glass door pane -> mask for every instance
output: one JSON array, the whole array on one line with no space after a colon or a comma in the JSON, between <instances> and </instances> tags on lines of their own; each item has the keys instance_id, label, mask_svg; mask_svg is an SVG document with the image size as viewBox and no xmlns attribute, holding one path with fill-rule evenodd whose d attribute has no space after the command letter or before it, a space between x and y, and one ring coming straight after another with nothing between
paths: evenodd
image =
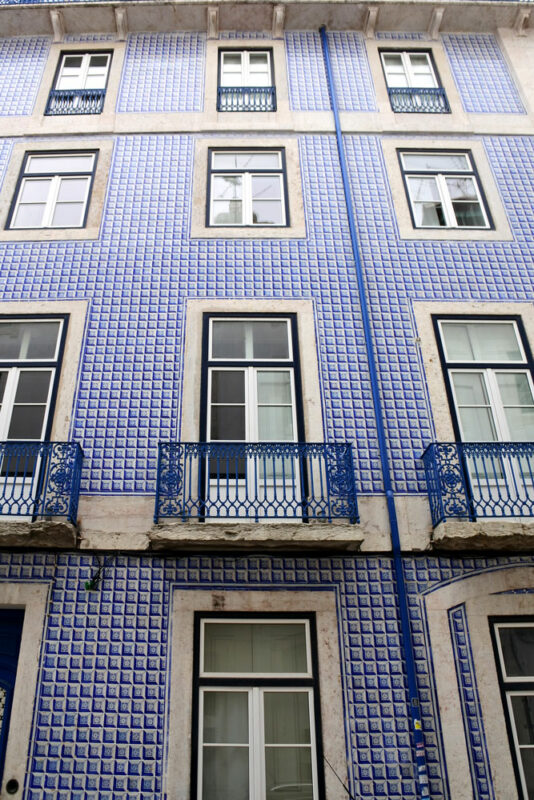
<instances>
[{"instance_id":1,"label":"glass door pane","mask_svg":"<svg viewBox=\"0 0 534 800\"><path fill-rule=\"evenodd\" d=\"M202 800L249 800L250 749L249 744L249 691L232 691L204 690L202 694L203 700L202 731Z\"/></svg>"},{"instance_id":2,"label":"glass door pane","mask_svg":"<svg viewBox=\"0 0 534 800\"><path fill-rule=\"evenodd\" d=\"M267 690L263 692L264 706L265 776L265 791L267 800L314 800L314 779L312 765L311 725L310 706L311 694L307 691L273 691Z\"/></svg>"}]
</instances>

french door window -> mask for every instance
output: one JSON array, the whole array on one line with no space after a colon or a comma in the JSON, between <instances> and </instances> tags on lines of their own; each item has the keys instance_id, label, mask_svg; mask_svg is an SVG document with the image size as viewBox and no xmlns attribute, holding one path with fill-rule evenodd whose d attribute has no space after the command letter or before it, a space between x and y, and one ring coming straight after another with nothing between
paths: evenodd
<instances>
[{"instance_id":1,"label":"french door window","mask_svg":"<svg viewBox=\"0 0 534 800\"><path fill-rule=\"evenodd\" d=\"M380 54L382 61L388 88L435 88L439 86L431 58L430 53L423 51L385 51Z\"/></svg>"},{"instance_id":2,"label":"french door window","mask_svg":"<svg viewBox=\"0 0 534 800\"><path fill-rule=\"evenodd\" d=\"M496 646L499 673L510 737L510 742L521 800L531 800L534 796L534 621L522 621L517 618L509 621L495 621L493 625L493 633Z\"/></svg>"},{"instance_id":3,"label":"french door window","mask_svg":"<svg viewBox=\"0 0 534 800\"><path fill-rule=\"evenodd\" d=\"M267 87L272 85L271 53L267 50L231 50L227 51L220 51L220 87Z\"/></svg>"},{"instance_id":4,"label":"french door window","mask_svg":"<svg viewBox=\"0 0 534 800\"><path fill-rule=\"evenodd\" d=\"M534 441L534 387L531 370L516 321L510 320L451 320L439 320L439 329L460 433L463 441L491 442L496 441Z\"/></svg>"},{"instance_id":5,"label":"french door window","mask_svg":"<svg viewBox=\"0 0 534 800\"><path fill-rule=\"evenodd\" d=\"M241 615L236 617L197 617L199 647L196 681L198 688L194 718L198 720L198 759L195 779L197 800L318 800L323 794L317 763L318 734L316 716L318 702L312 655L312 620L288 617L254 617Z\"/></svg>"},{"instance_id":6,"label":"french door window","mask_svg":"<svg viewBox=\"0 0 534 800\"><path fill-rule=\"evenodd\" d=\"M54 88L60 90L105 89L106 85L111 57L111 53L66 53L62 57Z\"/></svg>"}]
</instances>

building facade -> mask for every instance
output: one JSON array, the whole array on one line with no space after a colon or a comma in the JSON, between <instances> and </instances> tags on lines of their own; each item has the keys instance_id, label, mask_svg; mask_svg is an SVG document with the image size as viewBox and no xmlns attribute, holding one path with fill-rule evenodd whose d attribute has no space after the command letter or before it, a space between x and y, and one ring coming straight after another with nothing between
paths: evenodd
<instances>
[{"instance_id":1,"label":"building facade","mask_svg":"<svg viewBox=\"0 0 534 800\"><path fill-rule=\"evenodd\" d=\"M0 796L38 800L125 798L180 800L511 799L534 798L534 366L533 262L534 244L534 40L528 1L351 3L202 3L0 0L0 714Z\"/></svg>"}]
</instances>

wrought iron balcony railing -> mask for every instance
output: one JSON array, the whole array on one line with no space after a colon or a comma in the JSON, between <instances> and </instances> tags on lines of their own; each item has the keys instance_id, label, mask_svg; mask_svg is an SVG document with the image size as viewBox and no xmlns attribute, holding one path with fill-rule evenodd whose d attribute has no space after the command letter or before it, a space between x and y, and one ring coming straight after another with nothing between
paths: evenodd
<instances>
[{"instance_id":1,"label":"wrought iron balcony railing","mask_svg":"<svg viewBox=\"0 0 534 800\"><path fill-rule=\"evenodd\" d=\"M270 87L218 87L217 102L217 110L226 112L253 111L259 111L263 112L272 111L276 111L276 88L272 86Z\"/></svg>"},{"instance_id":2,"label":"wrought iron balcony railing","mask_svg":"<svg viewBox=\"0 0 534 800\"><path fill-rule=\"evenodd\" d=\"M468 443L445 443L431 444L426 450L422 458L425 469L433 526L447 519L475 520L481 518L509 518L534 516L534 443L502 442Z\"/></svg>"},{"instance_id":3,"label":"wrought iron balcony railing","mask_svg":"<svg viewBox=\"0 0 534 800\"><path fill-rule=\"evenodd\" d=\"M164 518L196 519L204 521L223 519L247 519L257 521L284 519L299 521L346 519L352 523L358 522L358 516L352 448L350 444L303 443L200 443L160 443L159 449L155 521Z\"/></svg>"},{"instance_id":4,"label":"wrought iron balcony railing","mask_svg":"<svg viewBox=\"0 0 534 800\"><path fill-rule=\"evenodd\" d=\"M51 90L48 99L45 111L45 115L67 115L98 114L102 113L106 91L105 89L81 89L77 90Z\"/></svg>"},{"instance_id":5,"label":"wrought iron balcony railing","mask_svg":"<svg viewBox=\"0 0 534 800\"><path fill-rule=\"evenodd\" d=\"M76 523L83 452L79 444L72 442L33 442L5 441L0 443L0 516L44 517L53 516L65 517L74 524Z\"/></svg>"},{"instance_id":6,"label":"wrought iron balcony railing","mask_svg":"<svg viewBox=\"0 0 534 800\"><path fill-rule=\"evenodd\" d=\"M444 89L440 87L438 88L388 88L388 92L390 99L391 107L394 112L413 113L450 113L450 109Z\"/></svg>"}]
</instances>

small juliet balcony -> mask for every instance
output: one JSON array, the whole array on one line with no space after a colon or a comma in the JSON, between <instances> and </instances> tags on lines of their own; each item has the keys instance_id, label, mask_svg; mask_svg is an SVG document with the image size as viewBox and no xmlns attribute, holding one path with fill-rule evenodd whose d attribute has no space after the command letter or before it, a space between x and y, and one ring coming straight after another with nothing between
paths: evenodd
<instances>
[{"instance_id":1,"label":"small juliet balcony","mask_svg":"<svg viewBox=\"0 0 534 800\"><path fill-rule=\"evenodd\" d=\"M534 535L534 442L458 442L430 444L422 456L434 530L434 541L448 539L454 528L449 523L457 523L456 548L461 544L507 546L512 536L518 547L528 542L531 546Z\"/></svg>"},{"instance_id":2,"label":"small juliet balcony","mask_svg":"<svg viewBox=\"0 0 534 800\"><path fill-rule=\"evenodd\" d=\"M185 521L216 522L231 520L235 522L266 522L289 521L296 522L331 521L358 522L358 514L354 473L352 445L317 443L274 443L172 442L159 444L155 522L168 518Z\"/></svg>"},{"instance_id":3,"label":"small juliet balcony","mask_svg":"<svg viewBox=\"0 0 534 800\"><path fill-rule=\"evenodd\" d=\"M103 111L106 89L78 89L76 90L52 90L49 95L45 111L45 115L66 115L99 114Z\"/></svg>"},{"instance_id":4,"label":"small juliet balcony","mask_svg":"<svg viewBox=\"0 0 534 800\"><path fill-rule=\"evenodd\" d=\"M66 517L71 524L76 524L83 453L79 444L72 442L37 442L3 441L0 445L0 516L4 517L8 516L29 518L44 517Z\"/></svg>"},{"instance_id":5,"label":"small juliet balcony","mask_svg":"<svg viewBox=\"0 0 534 800\"><path fill-rule=\"evenodd\" d=\"M217 98L217 111L228 112L249 112L253 111L266 112L276 111L276 89L273 85L269 87L218 87Z\"/></svg>"},{"instance_id":6,"label":"small juliet balcony","mask_svg":"<svg viewBox=\"0 0 534 800\"><path fill-rule=\"evenodd\" d=\"M436 88L412 88L400 87L398 88L388 88L388 92L392 110L399 113L450 113L450 107L444 89L440 87Z\"/></svg>"}]
</instances>

